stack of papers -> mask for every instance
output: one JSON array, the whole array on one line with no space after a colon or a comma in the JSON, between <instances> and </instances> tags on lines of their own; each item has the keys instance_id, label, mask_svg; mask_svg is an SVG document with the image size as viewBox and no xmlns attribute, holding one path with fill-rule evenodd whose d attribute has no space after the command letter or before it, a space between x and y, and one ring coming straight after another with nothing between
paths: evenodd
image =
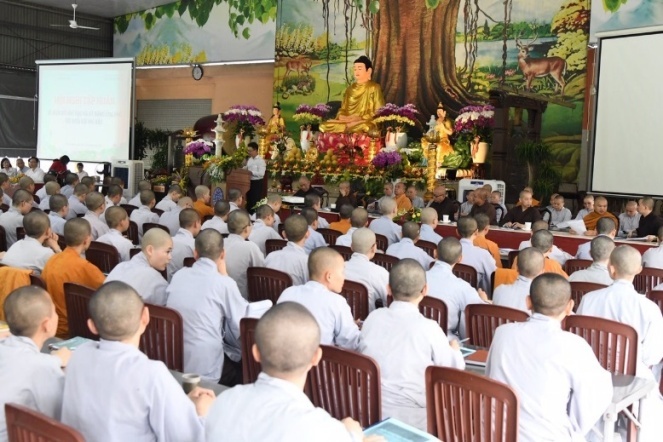
<instances>
[{"instance_id":1,"label":"stack of papers","mask_svg":"<svg viewBox=\"0 0 663 442\"><path fill-rule=\"evenodd\" d=\"M92 340L82 337L75 337L70 339L54 343L50 345L50 349L55 350L62 348L67 348L73 351L74 350L84 344L88 342L93 342Z\"/></svg>"},{"instance_id":2,"label":"stack of papers","mask_svg":"<svg viewBox=\"0 0 663 442\"><path fill-rule=\"evenodd\" d=\"M416 442L439 441L439 439L414 427L413 427L393 418L389 418L371 426L364 430L364 436L377 435L381 436L388 442Z\"/></svg>"}]
</instances>

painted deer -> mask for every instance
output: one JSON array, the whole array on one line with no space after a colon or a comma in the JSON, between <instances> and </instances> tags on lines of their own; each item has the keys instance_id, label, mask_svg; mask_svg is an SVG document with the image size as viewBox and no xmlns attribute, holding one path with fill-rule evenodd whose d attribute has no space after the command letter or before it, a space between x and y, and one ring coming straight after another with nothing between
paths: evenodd
<instances>
[{"instance_id":1,"label":"painted deer","mask_svg":"<svg viewBox=\"0 0 663 442\"><path fill-rule=\"evenodd\" d=\"M557 84L554 90L557 90L557 85L561 86L561 95L564 96L565 82L563 76L566 72L566 60L556 56L552 57L532 58L529 56L529 52L532 48L533 43L537 40L538 36L536 34L533 40L526 44L520 43L520 33L515 39L517 48L519 49L518 58L518 65L526 80L526 90L531 92L531 83L535 77L543 77L550 75Z\"/></svg>"},{"instance_id":2,"label":"painted deer","mask_svg":"<svg viewBox=\"0 0 663 442\"><path fill-rule=\"evenodd\" d=\"M284 78L291 72L296 72L298 76L301 76L303 72L303 74L308 74L311 68L312 63L309 59L305 58L299 58L295 59L292 59L286 62L286 70Z\"/></svg>"}]
</instances>

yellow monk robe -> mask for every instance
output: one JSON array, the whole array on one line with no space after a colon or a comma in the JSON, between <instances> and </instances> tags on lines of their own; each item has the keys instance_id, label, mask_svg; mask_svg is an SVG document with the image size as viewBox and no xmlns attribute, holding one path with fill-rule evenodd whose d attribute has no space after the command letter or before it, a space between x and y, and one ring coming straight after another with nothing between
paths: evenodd
<instances>
[{"instance_id":1,"label":"yellow monk robe","mask_svg":"<svg viewBox=\"0 0 663 442\"><path fill-rule=\"evenodd\" d=\"M47 290L50 294L55 305L56 311L59 317L56 336L65 339L69 338L67 315L64 292L64 283L69 282L85 286L96 290L105 282L105 275L94 265L80 256L76 250L68 247L61 252L54 255L48 260L41 275L47 286Z\"/></svg>"},{"instance_id":2,"label":"yellow monk robe","mask_svg":"<svg viewBox=\"0 0 663 442\"><path fill-rule=\"evenodd\" d=\"M599 214L595 212L591 212L583 218L585 225L588 230L595 230L597 225L598 220L605 217L612 219L615 224L615 228L617 229L619 225L619 221L613 214L609 212L605 212L604 214Z\"/></svg>"},{"instance_id":3,"label":"yellow monk robe","mask_svg":"<svg viewBox=\"0 0 663 442\"><path fill-rule=\"evenodd\" d=\"M503 267L498 245L494 242L488 239L483 235L477 235L473 242L474 245L483 249L487 250L491 255L495 261L497 269Z\"/></svg>"},{"instance_id":4,"label":"yellow monk robe","mask_svg":"<svg viewBox=\"0 0 663 442\"><path fill-rule=\"evenodd\" d=\"M206 204L203 200L197 200L193 205L193 209L198 213L201 219L201 221L204 217L209 215L214 216L214 209L210 206Z\"/></svg>"},{"instance_id":5,"label":"yellow monk robe","mask_svg":"<svg viewBox=\"0 0 663 442\"><path fill-rule=\"evenodd\" d=\"M351 224L350 219L341 219L338 221L330 223L330 229L332 229L344 233L342 234L346 234L351 227Z\"/></svg>"},{"instance_id":6,"label":"yellow monk robe","mask_svg":"<svg viewBox=\"0 0 663 442\"><path fill-rule=\"evenodd\" d=\"M408 210L412 209L412 204L409 198L404 194L403 194L398 197L394 197L397 204L397 207L398 211L404 210Z\"/></svg>"},{"instance_id":7,"label":"yellow monk robe","mask_svg":"<svg viewBox=\"0 0 663 442\"><path fill-rule=\"evenodd\" d=\"M320 124L320 131L324 132L339 133L350 132L354 133L359 132L366 132L376 129L376 125L372 121L377 110L385 104L380 85L370 80L362 84L354 83L347 88L344 94L342 105L337 115L336 119L343 117L356 116L360 117L363 122L349 128L347 128L345 123L335 122L328 121Z\"/></svg>"},{"instance_id":8,"label":"yellow monk robe","mask_svg":"<svg viewBox=\"0 0 663 442\"><path fill-rule=\"evenodd\" d=\"M568 279L568 275L563 269L560 264L556 261L545 256L544 263L544 273L555 273L560 275ZM513 261L512 269L517 270L517 257Z\"/></svg>"}]
</instances>

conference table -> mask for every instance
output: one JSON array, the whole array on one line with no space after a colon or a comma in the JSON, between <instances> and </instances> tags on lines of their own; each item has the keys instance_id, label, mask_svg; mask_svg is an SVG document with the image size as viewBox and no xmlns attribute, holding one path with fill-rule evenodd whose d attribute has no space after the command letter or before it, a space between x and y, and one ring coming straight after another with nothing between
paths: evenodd
<instances>
[{"instance_id":1,"label":"conference table","mask_svg":"<svg viewBox=\"0 0 663 442\"><path fill-rule=\"evenodd\" d=\"M231 388L217 383L207 381L203 379L200 383L198 387L209 389L213 391L217 397L226 390ZM183 382L183 373L175 370L169 370L170 372L181 386Z\"/></svg>"}]
</instances>

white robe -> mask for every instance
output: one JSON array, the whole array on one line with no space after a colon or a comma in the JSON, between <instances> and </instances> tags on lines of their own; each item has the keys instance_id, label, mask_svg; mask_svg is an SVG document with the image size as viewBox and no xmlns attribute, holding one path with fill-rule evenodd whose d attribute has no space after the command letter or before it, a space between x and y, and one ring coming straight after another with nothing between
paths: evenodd
<instances>
[{"instance_id":1,"label":"white robe","mask_svg":"<svg viewBox=\"0 0 663 442\"><path fill-rule=\"evenodd\" d=\"M350 260L345 263L345 276L347 280L362 283L368 290L368 309L369 313L375 310L375 303L377 299L381 299L385 308L387 305L387 286L389 283L389 272L382 267L370 261L367 256L359 253L353 253Z\"/></svg>"},{"instance_id":2,"label":"white robe","mask_svg":"<svg viewBox=\"0 0 663 442\"><path fill-rule=\"evenodd\" d=\"M115 281L121 281L130 285L141 297L145 302L162 306L166 304L166 290L168 283L163 277L160 272L150 266L143 252L140 252L129 261L118 264L107 276L106 282Z\"/></svg>"},{"instance_id":3,"label":"white robe","mask_svg":"<svg viewBox=\"0 0 663 442\"><path fill-rule=\"evenodd\" d=\"M306 284L309 278L308 265L308 255L305 249L292 242L288 242L286 246L281 250L272 252L266 256L264 266L272 269L281 271L290 275L294 286Z\"/></svg>"},{"instance_id":4,"label":"white robe","mask_svg":"<svg viewBox=\"0 0 663 442\"><path fill-rule=\"evenodd\" d=\"M416 260L426 272L434 261L435 260L422 249L416 246L412 239L407 238L403 238L397 243L391 244L386 251L386 254L402 259L409 258Z\"/></svg>"}]
</instances>

